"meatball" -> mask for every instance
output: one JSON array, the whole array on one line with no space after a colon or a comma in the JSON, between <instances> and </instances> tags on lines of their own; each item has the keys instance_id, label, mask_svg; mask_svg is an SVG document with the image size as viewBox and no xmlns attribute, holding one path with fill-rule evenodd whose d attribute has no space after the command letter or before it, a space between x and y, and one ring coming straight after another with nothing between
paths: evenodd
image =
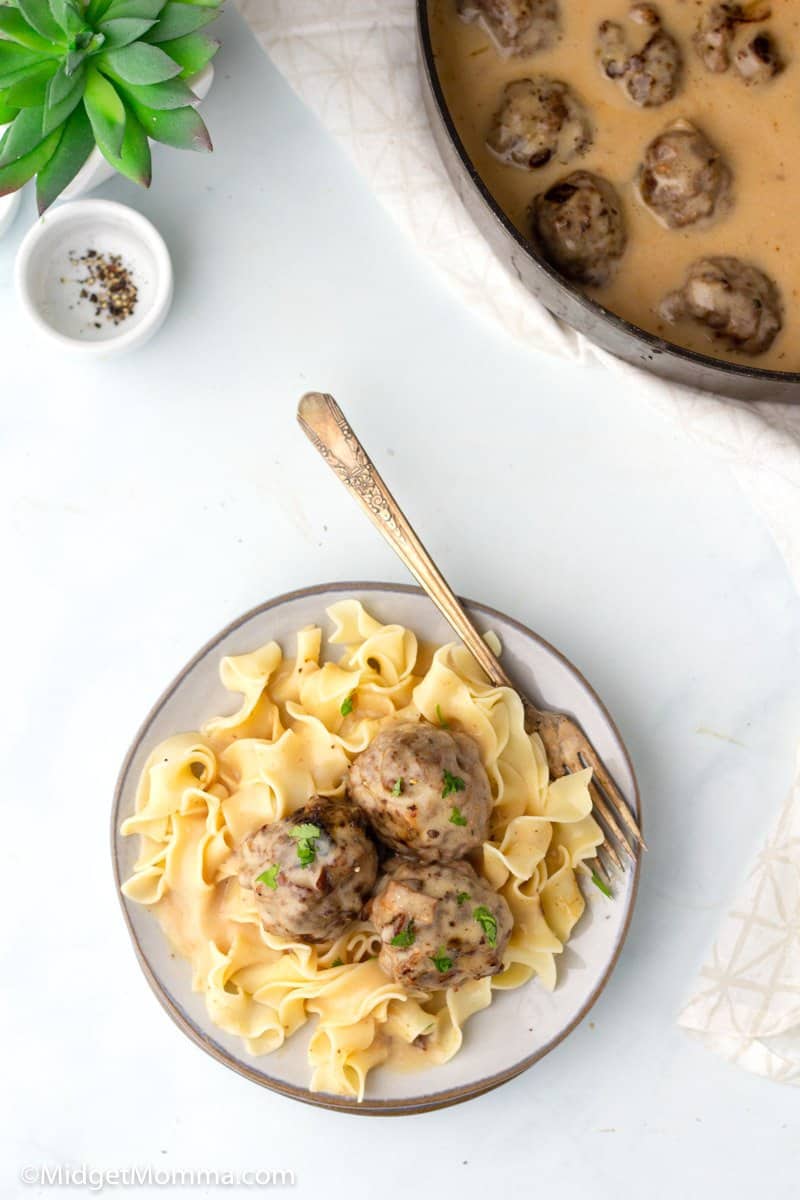
<instances>
[{"instance_id":1,"label":"meatball","mask_svg":"<svg viewBox=\"0 0 800 1200\"><path fill-rule=\"evenodd\" d=\"M633 103L641 107L660 106L673 98L677 91L682 68L682 56L676 40L662 28L660 18L656 10L649 5L639 4L630 9L629 18L649 29L649 36L639 50L632 50L623 25L606 19L598 28L598 56L604 74L621 85Z\"/></svg>"},{"instance_id":2,"label":"meatball","mask_svg":"<svg viewBox=\"0 0 800 1200\"><path fill-rule=\"evenodd\" d=\"M287 818L265 825L243 841L240 851L239 881L242 887L253 891L264 928L277 935L308 943L329 941L338 936L349 922L358 916L376 881L378 860L376 848L369 835L363 814L357 808L343 800L314 797L310 802Z\"/></svg>"},{"instance_id":3,"label":"meatball","mask_svg":"<svg viewBox=\"0 0 800 1200\"><path fill-rule=\"evenodd\" d=\"M557 42L560 32L560 9L559 0L458 0L459 15L466 22L478 21L485 29L502 53L508 55L525 55L549 48Z\"/></svg>"},{"instance_id":4,"label":"meatball","mask_svg":"<svg viewBox=\"0 0 800 1200\"><path fill-rule=\"evenodd\" d=\"M723 73L730 67L731 48L734 36L736 23L734 12L740 6L722 3L713 5L704 13L694 37L694 46L707 70L713 73Z\"/></svg>"},{"instance_id":5,"label":"meatball","mask_svg":"<svg viewBox=\"0 0 800 1200\"><path fill-rule=\"evenodd\" d=\"M565 276L577 282L599 286L607 282L626 245L627 237L619 196L611 183L597 175L584 171L576 171L562 179L534 199L532 213L533 232L545 255Z\"/></svg>"},{"instance_id":6,"label":"meatball","mask_svg":"<svg viewBox=\"0 0 800 1200\"><path fill-rule=\"evenodd\" d=\"M585 109L567 84L542 76L518 80L506 85L500 106L495 114L487 142L488 147L502 162L527 169L534 169L544 166L554 158L563 164L586 149L592 139L590 122Z\"/></svg>"},{"instance_id":7,"label":"meatball","mask_svg":"<svg viewBox=\"0 0 800 1200\"><path fill-rule=\"evenodd\" d=\"M480 760L477 743L466 734L423 723L401 723L381 732L352 765L349 779L349 796L362 807L379 838L398 853L410 852L425 862L441 862L461 858L487 838L492 799L488 777Z\"/></svg>"},{"instance_id":8,"label":"meatball","mask_svg":"<svg viewBox=\"0 0 800 1200\"><path fill-rule=\"evenodd\" d=\"M734 67L746 84L763 84L781 71L784 65L773 39L767 32L759 32L746 42L737 52L734 58Z\"/></svg>"},{"instance_id":9,"label":"meatball","mask_svg":"<svg viewBox=\"0 0 800 1200\"><path fill-rule=\"evenodd\" d=\"M712 337L731 349L750 355L757 355L767 350L782 327L782 308L780 294L774 282L759 269L736 258L724 256L700 259L690 266L683 288L665 297L660 307L660 314L670 322L687 318L707 327Z\"/></svg>"},{"instance_id":10,"label":"meatball","mask_svg":"<svg viewBox=\"0 0 800 1200\"><path fill-rule=\"evenodd\" d=\"M740 26L763 21L770 16L770 4L756 0L748 4L714 3L704 12L694 38L695 48L707 70L713 73L722 73L728 70L732 63L746 83L762 83L771 78L783 68L783 62L769 33L763 30L752 37L734 55L734 45Z\"/></svg>"},{"instance_id":11,"label":"meatball","mask_svg":"<svg viewBox=\"0 0 800 1200\"><path fill-rule=\"evenodd\" d=\"M369 916L381 938L380 966L394 980L411 988L431 991L496 974L502 970L504 952L512 930L513 919L505 899L480 878L470 864L463 861L450 864L425 864L395 859L390 862L370 907Z\"/></svg>"},{"instance_id":12,"label":"meatball","mask_svg":"<svg viewBox=\"0 0 800 1200\"><path fill-rule=\"evenodd\" d=\"M639 195L644 203L664 225L670 228L680 228L710 219L721 209L730 192L731 173L718 151L704 135L686 120L679 120L659 135L647 146L638 179Z\"/></svg>"}]
</instances>

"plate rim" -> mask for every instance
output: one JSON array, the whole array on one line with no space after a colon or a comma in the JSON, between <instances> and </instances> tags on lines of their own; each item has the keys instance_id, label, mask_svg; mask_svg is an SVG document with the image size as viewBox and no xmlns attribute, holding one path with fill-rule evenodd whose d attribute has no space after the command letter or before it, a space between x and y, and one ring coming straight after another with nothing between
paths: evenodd
<instances>
[{"instance_id":1,"label":"plate rim","mask_svg":"<svg viewBox=\"0 0 800 1200\"><path fill-rule=\"evenodd\" d=\"M268 1076L235 1059L197 1030L167 993L143 951L124 901L117 846L121 802L133 758L158 714L193 668L229 635L255 617L293 601L330 592L379 592L425 596L425 590L415 585L375 581L333 581L292 590L254 606L240 614L206 641L166 686L147 713L133 737L117 775L111 807L110 848L117 900L139 965L151 989L168 1016L191 1041L224 1066L261 1087L318 1108L367 1116L402 1116L439 1110L484 1095L528 1070L558 1046L582 1022L607 986L628 936L637 898L641 869L641 856L636 858L626 915L612 954L602 974L575 1017L550 1041L512 1066L480 1080L407 1100L358 1099L314 1092ZM500 618L540 645L571 670L598 705L618 741L632 780L634 807L641 828L642 822L640 790L631 756L611 713L582 672L557 648L520 621L487 604L459 596L462 605L485 616Z\"/></svg>"}]
</instances>

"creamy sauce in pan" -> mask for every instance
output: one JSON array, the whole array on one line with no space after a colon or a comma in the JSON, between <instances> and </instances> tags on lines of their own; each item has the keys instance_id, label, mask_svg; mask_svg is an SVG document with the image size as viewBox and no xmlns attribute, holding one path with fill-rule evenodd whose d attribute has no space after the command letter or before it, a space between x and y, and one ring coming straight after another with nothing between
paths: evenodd
<instances>
[{"instance_id":1,"label":"creamy sauce in pan","mask_svg":"<svg viewBox=\"0 0 800 1200\"><path fill-rule=\"evenodd\" d=\"M764 84L747 86L733 69L723 74L708 73L690 42L706 0L672 0L656 4L665 29L679 41L685 62L682 83L674 99L658 108L637 108L618 85L603 76L594 53L597 24L607 18L620 20L631 34L638 29L625 20L631 0L562 0L562 36L556 47L525 57L502 57L480 24L464 24L456 14L456 0L431 0L431 34L441 83L456 127L480 176L515 226L529 237L528 208L533 197L573 170L586 169L607 177L621 194L629 241L617 271L607 286L586 291L611 311L663 338L700 352L742 364L786 371L800 371L800 234L797 227L800 198L800 6L796 0L771 0L772 17L747 30L770 29L786 66L782 73ZM708 331L683 321L673 325L659 317L658 306L664 295L682 286L687 268L696 258L731 254L764 270L778 286L783 300L783 328L768 351L754 357L734 351L711 339ZM705 228L665 229L636 197L633 184L646 145L677 118L686 118L704 132L721 152L733 172L732 205ZM484 142L505 83L540 73L569 83L590 111L594 126L593 146L566 165L555 162L532 172L499 163Z\"/></svg>"}]
</instances>

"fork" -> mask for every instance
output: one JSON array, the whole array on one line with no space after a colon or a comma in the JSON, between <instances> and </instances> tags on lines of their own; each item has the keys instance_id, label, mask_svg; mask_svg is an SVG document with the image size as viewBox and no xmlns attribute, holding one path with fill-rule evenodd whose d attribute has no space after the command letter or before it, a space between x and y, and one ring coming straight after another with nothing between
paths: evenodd
<instances>
[{"instance_id":1,"label":"fork","mask_svg":"<svg viewBox=\"0 0 800 1200\"><path fill-rule=\"evenodd\" d=\"M636 820L621 792L578 722L564 713L537 708L516 687L463 608L401 510L332 395L310 392L302 397L298 406L298 422L309 439L411 572L494 685L513 689L523 704L526 731L541 736L552 779L589 767L592 771L590 786L594 814L605 837L592 868L607 885L609 881L609 863L623 871L623 856L635 862L640 849L647 849Z\"/></svg>"}]
</instances>

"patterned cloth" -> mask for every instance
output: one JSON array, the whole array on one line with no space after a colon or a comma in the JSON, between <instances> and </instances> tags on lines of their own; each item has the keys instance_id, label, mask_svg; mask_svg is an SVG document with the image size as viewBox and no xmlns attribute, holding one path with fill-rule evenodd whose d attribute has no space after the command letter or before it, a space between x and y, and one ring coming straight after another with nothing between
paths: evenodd
<instances>
[{"instance_id":1,"label":"patterned cloth","mask_svg":"<svg viewBox=\"0 0 800 1200\"><path fill-rule=\"evenodd\" d=\"M513 336L542 351L584 362L594 362L634 379L643 399L655 406L687 436L726 462L769 527L800 590L800 407L725 401L660 381L605 354L550 316L495 259L464 209L444 171L428 127L417 77L414 0L238 0L239 6L279 69L347 151L395 219L471 308L500 323ZM793 792L739 902L729 915L694 996L680 1017L681 1023L700 1035L710 1047L753 1071L784 1081L800 1082L800 783Z\"/></svg>"}]
</instances>

